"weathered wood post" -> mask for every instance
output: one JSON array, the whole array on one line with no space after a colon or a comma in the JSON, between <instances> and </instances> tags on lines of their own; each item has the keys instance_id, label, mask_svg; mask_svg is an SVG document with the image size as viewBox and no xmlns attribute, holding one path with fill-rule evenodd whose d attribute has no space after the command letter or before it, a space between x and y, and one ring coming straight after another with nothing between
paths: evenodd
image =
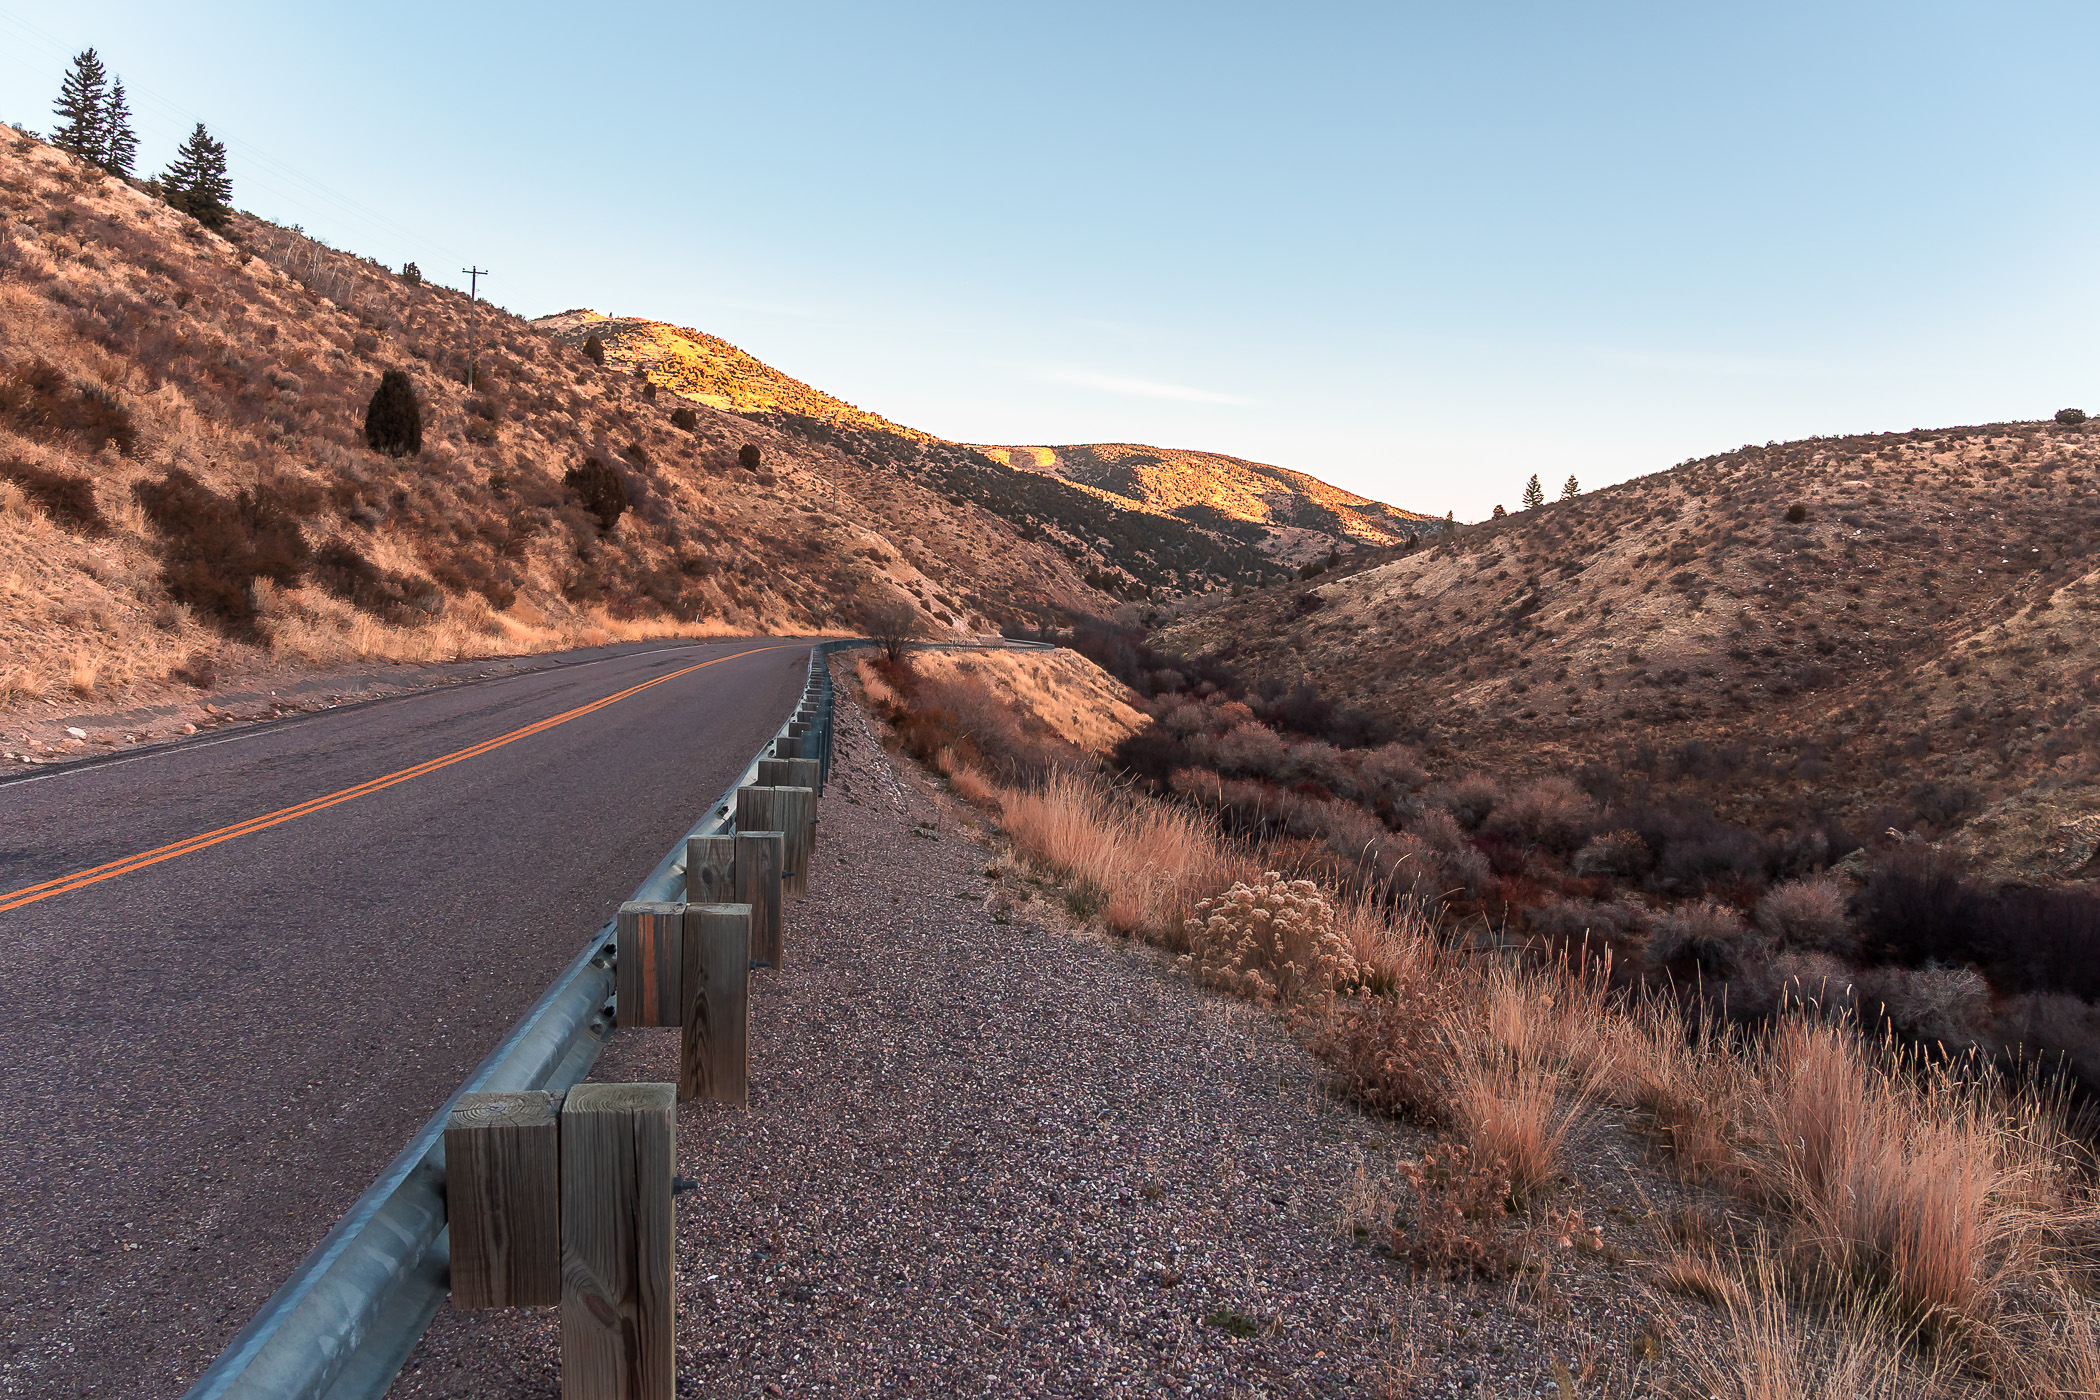
<instances>
[{"instance_id":1,"label":"weathered wood post","mask_svg":"<svg viewBox=\"0 0 2100 1400\"><path fill-rule=\"evenodd\" d=\"M799 895L806 892L809 848L809 825L814 816L814 794L808 787L746 786L737 791L737 826L740 831L778 830L785 836L782 874L785 891Z\"/></svg>"},{"instance_id":2,"label":"weathered wood post","mask_svg":"<svg viewBox=\"0 0 2100 1400\"><path fill-rule=\"evenodd\" d=\"M742 1107L748 1105L748 991L752 957L751 908L743 903L686 905L685 984L689 992L682 1028L678 1101L705 1098Z\"/></svg>"},{"instance_id":3,"label":"weathered wood post","mask_svg":"<svg viewBox=\"0 0 2100 1400\"><path fill-rule=\"evenodd\" d=\"M734 902L751 907L751 957L775 969L781 968L784 946L782 883L785 837L780 831L739 831L734 840L736 849Z\"/></svg>"},{"instance_id":4,"label":"weathered wood post","mask_svg":"<svg viewBox=\"0 0 2100 1400\"><path fill-rule=\"evenodd\" d=\"M619 908L616 927L615 993L618 1025L632 1027L681 1025L685 997L682 983L683 905L674 903L627 902Z\"/></svg>"},{"instance_id":5,"label":"weathered wood post","mask_svg":"<svg viewBox=\"0 0 2100 1400\"><path fill-rule=\"evenodd\" d=\"M812 850L815 815L815 793L809 786L777 787L782 805L780 827L786 838L783 886L785 892L798 896L806 895L808 888L808 869Z\"/></svg>"},{"instance_id":6,"label":"weathered wood post","mask_svg":"<svg viewBox=\"0 0 2100 1400\"><path fill-rule=\"evenodd\" d=\"M675 1160L675 1086L649 1083L586 1084L568 1090L560 1118L562 1395L565 1400L672 1400L675 1386L675 1297L673 1291L673 1171Z\"/></svg>"},{"instance_id":7,"label":"weathered wood post","mask_svg":"<svg viewBox=\"0 0 2100 1400\"><path fill-rule=\"evenodd\" d=\"M687 845L686 896L687 903L723 903L740 901L734 886L734 838L727 836L689 837Z\"/></svg>"},{"instance_id":8,"label":"weathered wood post","mask_svg":"<svg viewBox=\"0 0 2100 1400\"><path fill-rule=\"evenodd\" d=\"M762 758L758 761L757 784L762 786L807 787L821 795L821 762L813 757L789 759ZM814 829L811 834L811 844L813 848L815 834Z\"/></svg>"},{"instance_id":9,"label":"weathered wood post","mask_svg":"<svg viewBox=\"0 0 2100 1400\"><path fill-rule=\"evenodd\" d=\"M451 1302L458 1309L550 1305L562 1301L559 1126L554 1096L544 1091L463 1094L449 1115L444 1135L447 1219L450 1235Z\"/></svg>"},{"instance_id":10,"label":"weathered wood post","mask_svg":"<svg viewBox=\"0 0 2100 1400\"><path fill-rule=\"evenodd\" d=\"M804 740L798 736L778 736L773 742L773 756L777 758L794 758L802 756Z\"/></svg>"}]
</instances>

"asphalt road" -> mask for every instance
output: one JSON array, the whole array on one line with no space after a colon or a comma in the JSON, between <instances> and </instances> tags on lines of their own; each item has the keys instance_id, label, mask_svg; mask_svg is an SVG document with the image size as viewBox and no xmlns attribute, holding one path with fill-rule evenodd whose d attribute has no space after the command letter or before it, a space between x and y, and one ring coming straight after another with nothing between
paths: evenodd
<instances>
[{"instance_id":1,"label":"asphalt road","mask_svg":"<svg viewBox=\"0 0 2100 1400\"><path fill-rule=\"evenodd\" d=\"M178 1396L778 727L806 679L807 643L766 640L651 644L574 655L555 669L420 693L0 782L0 1342L0 1396ZM706 661L713 664L443 766L134 869L127 859L413 769ZM113 862L118 874L9 908L23 890Z\"/></svg>"}]
</instances>

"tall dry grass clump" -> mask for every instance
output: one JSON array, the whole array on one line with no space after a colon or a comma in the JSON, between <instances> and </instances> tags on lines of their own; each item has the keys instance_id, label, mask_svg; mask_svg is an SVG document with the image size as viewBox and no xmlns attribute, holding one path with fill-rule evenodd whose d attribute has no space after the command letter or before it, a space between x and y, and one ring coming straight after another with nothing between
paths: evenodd
<instances>
[{"instance_id":1,"label":"tall dry grass clump","mask_svg":"<svg viewBox=\"0 0 2100 1400\"><path fill-rule=\"evenodd\" d=\"M2034 1094L2010 1094L1994 1075L1970 1066L1923 1063L1917 1054L1866 1045L1851 1025L1796 1017L1782 1021L1759 1050L1751 1126L1760 1139L1747 1162L1755 1188L1799 1220L1804 1245L1847 1275L1882 1291L1899 1314L1930 1331L1976 1329L1995 1317L2005 1290L2032 1278L2079 1209L2063 1138Z\"/></svg>"},{"instance_id":2,"label":"tall dry grass clump","mask_svg":"<svg viewBox=\"0 0 2100 1400\"><path fill-rule=\"evenodd\" d=\"M1102 912L1113 930L1158 941L1177 952L1189 951L1184 925L1201 899L1235 884L1259 880L1263 873L1253 856L1227 847L1198 813L1118 789L1097 777L1058 769L1033 788L1000 792L1001 822L1023 857L1072 883L1076 908Z\"/></svg>"}]
</instances>

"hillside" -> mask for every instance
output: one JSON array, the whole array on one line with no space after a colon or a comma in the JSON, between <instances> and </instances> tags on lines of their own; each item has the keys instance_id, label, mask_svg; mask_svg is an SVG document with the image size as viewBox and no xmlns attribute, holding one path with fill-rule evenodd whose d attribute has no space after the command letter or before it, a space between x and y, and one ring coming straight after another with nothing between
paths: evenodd
<instances>
[{"instance_id":1,"label":"hillside","mask_svg":"<svg viewBox=\"0 0 2100 1400\"><path fill-rule=\"evenodd\" d=\"M533 323L567 344L579 346L595 334L608 360L700 404L734 412L836 449L879 470L903 473L946 494L962 497L1064 548L1099 583L1133 599L1145 593L1171 599L1229 582L1259 582L1348 543L1389 544L1401 539L1405 522L1424 518L1345 492L1299 473L1215 454L1119 445L1055 449L987 447L951 442L865 411L785 375L714 335L641 318L608 316L575 309Z\"/></svg>"},{"instance_id":2,"label":"hillside","mask_svg":"<svg viewBox=\"0 0 2100 1400\"><path fill-rule=\"evenodd\" d=\"M1215 453L1118 443L1057 446L980 446L976 449L994 460L1021 469L1042 472L1114 495L1137 509L1172 516L1253 545L1281 561L1296 565L1351 545L1389 546L1403 542L1413 524L1431 518L1350 493L1301 472Z\"/></svg>"},{"instance_id":3,"label":"hillside","mask_svg":"<svg viewBox=\"0 0 2100 1400\"><path fill-rule=\"evenodd\" d=\"M1696 788L1736 818L1800 824L1831 818L1867 834L1889 827L1957 838L2002 874L2039 878L2099 875L2100 805L2092 780L2100 770L2100 426L2023 422L1748 447L1446 536L1360 571L1192 607L1156 640L1186 655L1222 651L1243 673L1282 685L1312 679L1329 695L1399 722L1446 771L1585 771L1589 784Z\"/></svg>"},{"instance_id":4,"label":"hillside","mask_svg":"<svg viewBox=\"0 0 2100 1400\"><path fill-rule=\"evenodd\" d=\"M1097 550L1059 547L965 497L769 424L684 402L591 360L517 317L314 242L299 233L236 215L225 236L25 135L0 140L0 664L0 704L15 707L66 694L68 706L156 703L267 670L538 651L638 636L859 629L873 610L907 599L929 633L965 633L1063 614L1107 612L1119 599L1085 581L1103 568ZM362 431L368 402L387 369L404 369L422 406L422 450L399 457L372 451ZM479 349L476 387L463 382L470 330ZM757 472L737 465L746 443L761 451Z\"/></svg>"}]
</instances>

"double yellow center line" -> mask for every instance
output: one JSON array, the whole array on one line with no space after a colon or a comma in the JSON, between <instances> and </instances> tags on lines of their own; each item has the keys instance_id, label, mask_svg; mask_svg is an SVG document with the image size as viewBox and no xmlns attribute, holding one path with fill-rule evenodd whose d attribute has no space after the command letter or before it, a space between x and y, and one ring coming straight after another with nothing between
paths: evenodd
<instances>
[{"instance_id":1,"label":"double yellow center line","mask_svg":"<svg viewBox=\"0 0 2100 1400\"><path fill-rule=\"evenodd\" d=\"M709 666L781 648L761 647L685 667L470 747L292 806L85 870L0 895L1 913L300 818L442 769L595 712L641 692Z\"/></svg>"}]
</instances>

